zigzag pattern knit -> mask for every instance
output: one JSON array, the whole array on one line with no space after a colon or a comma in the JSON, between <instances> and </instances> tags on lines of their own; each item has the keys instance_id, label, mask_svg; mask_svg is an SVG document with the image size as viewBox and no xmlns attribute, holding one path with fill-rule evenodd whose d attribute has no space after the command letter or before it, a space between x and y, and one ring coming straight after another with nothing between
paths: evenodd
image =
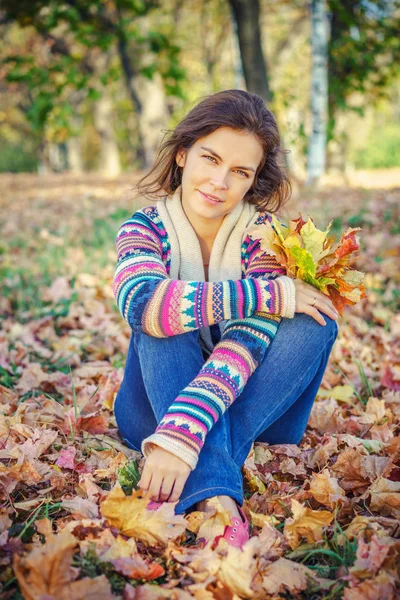
<instances>
[{"instance_id":1,"label":"zigzag pattern knit","mask_svg":"<svg viewBox=\"0 0 400 600\"><path fill-rule=\"evenodd\" d=\"M275 335L282 316L293 318L295 309L294 286L274 257L260 250L260 240L253 240L248 236L244 239L241 251L242 279L235 281L210 282L169 280L170 258L170 247L167 233L154 205L139 210L120 226L116 239L118 260L113 281L113 292L122 315L133 330L157 337L165 337L180 334L228 320L220 340L194 380L182 390L158 425L155 432L142 442L142 451L146 457L156 445L172 452L194 469L208 432L239 395L253 372L261 362L268 346ZM260 212L256 225L272 220L270 213Z\"/></svg>"}]
</instances>

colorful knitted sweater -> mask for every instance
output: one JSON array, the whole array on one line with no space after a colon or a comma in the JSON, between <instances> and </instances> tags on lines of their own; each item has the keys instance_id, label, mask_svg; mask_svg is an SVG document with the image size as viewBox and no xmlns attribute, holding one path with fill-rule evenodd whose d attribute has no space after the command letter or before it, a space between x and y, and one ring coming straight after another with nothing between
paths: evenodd
<instances>
[{"instance_id":1,"label":"colorful knitted sweater","mask_svg":"<svg viewBox=\"0 0 400 600\"><path fill-rule=\"evenodd\" d=\"M207 434L218 420L240 394L249 378L261 362L270 343L275 335L282 317L293 318L295 310L294 282L285 276L285 270L274 258L260 249L260 241L245 237L241 250L242 280L212 282L173 280L169 278L170 258L170 246L167 233L155 205L138 210L121 225L116 237L117 261L113 284L113 292L121 314L133 330L157 337L166 337L185 333L228 320L220 340L196 377L180 393L172 404L152 435L142 441L141 450L146 457L157 445L178 456L194 469ZM254 224L259 226L268 219L272 226L272 216L263 210Z\"/></svg>"}]
</instances>

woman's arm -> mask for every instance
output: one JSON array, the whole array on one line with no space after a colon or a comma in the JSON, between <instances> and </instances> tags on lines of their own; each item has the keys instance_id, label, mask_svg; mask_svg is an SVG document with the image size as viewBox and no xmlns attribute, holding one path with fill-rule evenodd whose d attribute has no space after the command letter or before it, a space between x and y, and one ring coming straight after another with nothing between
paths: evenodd
<instances>
[{"instance_id":1,"label":"woman's arm","mask_svg":"<svg viewBox=\"0 0 400 600\"><path fill-rule=\"evenodd\" d=\"M155 337L165 337L181 334L226 320L247 318L260 311L267 314L292 317L293 303L291 298L292 282L285 275L274 280L249 278L233 281L211 282L171 280L163 261L163 246L166 242L166 235L162 223L154 210L150 219L145 209L141 209L121 226L116 237L116 245L118 258L113 281L113 292L121 314L129 324L133 331L140 331Z\"/></svg>"},{"instance_id":2,"label":"woman's arm","mask_svg":"<svg viewBox=\"0 0 400 600\"><path fill-rule=\"evenodd\" d=\"M196 377L176 398L152 435L143 440L141 449L146 457L156 445L175 454L194 469L207 434L217 421L241 393L249 378L262 361L269 345L275 336L282 317L259 311L248 317L241 319L233 319L228 322L220 340ZM277 278L283 270L273 257L261 252L259 243L248 249L249 259L245 275L249 278Z\"/></svg>"}]
</instances>

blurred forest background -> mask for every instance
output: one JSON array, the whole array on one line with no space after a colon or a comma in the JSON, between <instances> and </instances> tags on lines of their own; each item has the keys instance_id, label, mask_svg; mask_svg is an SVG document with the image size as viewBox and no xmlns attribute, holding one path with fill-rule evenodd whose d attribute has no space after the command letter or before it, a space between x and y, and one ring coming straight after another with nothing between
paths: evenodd
<instances>
[{"instance_id":1,"label":"blurred forest background","mask_svg":"<svg viewBox=\"0 0 400 600\"><path fill-rule=\"evenodd\" d=\"M308 146L314 125L312 107L312 28L311 9L319 4L326 20L327 98L326 172L348 178L356 170L400 167L400 111L399 42L400 8L398 0L331 0L311 3L303 0L99 0L2 0L0 16L0 172L97 172L111 177L149 167L152 163L164 130L173 126L199 97L222 89L241 88L260 94L274 113L281 129L284 145L291 151L287 158L292 176L306 179Z\"/></svg>"}]
</instances>

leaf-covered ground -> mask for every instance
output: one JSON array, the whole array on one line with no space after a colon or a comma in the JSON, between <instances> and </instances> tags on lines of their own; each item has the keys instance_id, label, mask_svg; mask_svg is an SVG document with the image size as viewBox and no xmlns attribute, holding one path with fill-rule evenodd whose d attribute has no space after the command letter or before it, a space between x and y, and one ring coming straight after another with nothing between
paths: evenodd
<instances>
[{"instance_id":1,"label":"leaf-covered ground","mask_svg":"<svg viewBox=\"0 0 400 600\"><path fill-rule=\"evenodd\" d=\"M332 233L339 234L346 226L360 227L361 251L352 266L366 272L367 297L339 318L339 333L301 445L255 444L243 467L246 496L244 509L252 525L252 535L242 552L222 541L213 551L205 541L222 530L228 516L216 502L214 512L174 515L173 505L166 503L157 511L146 511L147 500L136 487L143 463L140 455L122 445L111 408L122 379L130 332L118 311L110 288L116 259L114 241L118 226L137 209L130 200L128 177L109 183L92 175L78 180L59 175L41 180L35 176L0 176L2 233L0 241L1 317L0 344L0 593L1 599L65 600L123 598L127 600L190 599L300 599L391 600L400 597L400 417L399 210L400 190L329 189L310 196L303 191L288 210L292 218L310 213L321 230L334 218Z\"/></svg>"}]
</instances>

